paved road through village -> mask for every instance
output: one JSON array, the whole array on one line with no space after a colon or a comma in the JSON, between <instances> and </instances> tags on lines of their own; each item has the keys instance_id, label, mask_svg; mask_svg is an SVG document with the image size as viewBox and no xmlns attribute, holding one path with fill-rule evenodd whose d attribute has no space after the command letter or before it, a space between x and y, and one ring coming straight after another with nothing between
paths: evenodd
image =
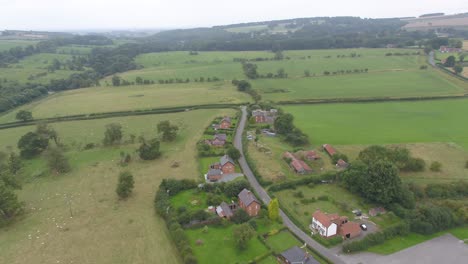
<instances>
[{"instance_id":1,"label":"paved road through village","mask_svg":"<svg viewBox=\"0 0 468 264\"><path fill-rule=\"evenodd\" d=\"M246 122L247 116L246 107L244 106L241 108L242 112L242 116L237 129L234 141L234 146L242 153L240 160L239 158L239 163L244 173L251 185L264 203L267 204L269 203L271 199L268 194L264 189L258 182L248 164L244 156L242 141L242 137ZM280 214L283 220L284 225L293 233L303 241L309 246L314 249L329 260L334 263L339 264L346 263L338 257L335 253L320 244L314 240L307 234L297 227L281 209Z\"/></svg>"}]
</instances>

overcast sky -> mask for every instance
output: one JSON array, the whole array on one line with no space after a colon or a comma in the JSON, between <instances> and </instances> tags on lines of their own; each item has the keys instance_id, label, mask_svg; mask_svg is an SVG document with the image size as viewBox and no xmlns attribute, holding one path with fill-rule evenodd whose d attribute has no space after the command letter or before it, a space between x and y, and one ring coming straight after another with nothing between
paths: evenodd
<instances>
[{"instance_id":1,"label":"overcast sky","mask_svg":"<svg viewBox=\"0 0 468 264\"><path fill-rule=\"evenodd\" d=\"M334 0L234 0L230 1L224 0L0 0L0 29L50 30L104 29L181 28L220 25L236 23L302 17L327 16L357 16L371 18L417 16L425 13L442 12L449 14L468 12L468 0Z\"/></svg>"}]
</instances>

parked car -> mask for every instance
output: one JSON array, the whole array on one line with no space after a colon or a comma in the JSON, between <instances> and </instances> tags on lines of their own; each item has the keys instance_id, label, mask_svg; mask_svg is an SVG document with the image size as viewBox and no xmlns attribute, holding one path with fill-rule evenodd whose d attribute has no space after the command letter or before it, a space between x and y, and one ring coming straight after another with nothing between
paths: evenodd
<instances>
[{"instance_id":1,"label":"parked car","mask_svg":"<svg viewBox=\"0 0 468 264\"><path fill-rule=\"evenodd\" d=\"M364 231L367 231L367 226L364 224L360 224L360 228Z\"/></svg>"}]
</instances>

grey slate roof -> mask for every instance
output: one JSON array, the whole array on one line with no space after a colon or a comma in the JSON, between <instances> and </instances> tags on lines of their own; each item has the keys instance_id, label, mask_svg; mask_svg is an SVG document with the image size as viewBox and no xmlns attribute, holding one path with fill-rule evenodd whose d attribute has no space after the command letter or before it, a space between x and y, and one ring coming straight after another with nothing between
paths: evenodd
<instances>
[{"instance_id":1,"label":"grey slate roof","mask_svg":"<svg viewBox=\"0 0 468 264\"><path fill-rule=\"evenodd\" d=\"M245 205L245 206L249 206L254 201L260 204L253 193L248 190L244 188L239 194L238 197Z\"/></svg>"},{"instance_id":2,"label":"grey slate roof","mask_svg":"<svg viewBox=\"0 0 468 264\"><path fill-rule=\"evenodd\" d=\"M310 255L305 252L300 248L296 246L293 247L281 253L281 256L291 263L300 264L319 264L319 262Z\"/></svg>"},{"instance_id":3,"label":"grey slate roof","mask_svg":"<svg viewBox=\"0 0 468 264\"><path fill-rule=\"evenodd\" d=\"M233 213L231 209L228 204L223 201L220 205L220 206L223 211L224 216L229 217L233 216Z\"/></svg>"},{"instance_id":4,"label":"grey slate roof","mask_svg":"<svg viewBox=\"0 0 468 264\"><path fill-rule=\"evenodd\" d=\"M223 167L226 163L231 162L233 164L235 164L233 160L227 155L224 155L222 158L221 156L220 163Z\"/></svg>"},{"instance_id":5,"label":"grey slate roof","mask_svg":"<svg viewBox=\"0 0 468 264\"><path fill-rule=\"evenodd\" d=\"M224 141L226 141L227 137L227 135L225 134L215 134L214 137L214 139L218 139Z\"/></svg>"},{"instance_id":6,"label":"grey slate roof","mask_svg":"<svg viewBox=\"0 0 468 264\"><path fill-rule=\"evenodd\" d=\"M222 174L221 170L217 169L209 169L208 174L207 172L207 176L215 176L220 175Z\"/></svg>"}]
</instances>

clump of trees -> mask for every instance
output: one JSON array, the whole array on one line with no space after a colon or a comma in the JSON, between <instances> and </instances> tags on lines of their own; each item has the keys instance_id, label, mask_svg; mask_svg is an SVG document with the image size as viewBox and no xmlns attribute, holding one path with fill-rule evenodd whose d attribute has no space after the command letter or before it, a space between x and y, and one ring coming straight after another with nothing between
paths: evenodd
<instances>
[{"instance_id":1,"label":"clump of trees","mask_svg":"<svg viewBox=\"0 0 468 264\"><path fill-rule=\"evenodd\" d=\"M245 250L247 247L248 242L252 239L255 234L255 230L252 227L252 226L247 223L246 223L235 226L233 229L233 236L235 240L237 247L241 250Z\"/></svg>"},{"instance_id":2,"label":"clump of trees","mask_svg":"<svg viewBox=\"0 0 468 264\"><path fill-rule=\"evenodd\" d=\"M123 136L122 127L120 124L116 123L113 123L106 125L104 135L103 144L106 146L115 145L120 143L122 139Z\"/></svg>"},{"instance_id":3,"label":"clump of trees","mask_svg":"<svg viewBox=\"0 0 468 264\"><path fill-rule=\"evenodd\" d=\"M238 80L234 79L232 82L232 84L236 86L238 90L238 91L247 93L247 94L251 95L253 99L257 102L261 100L261 95L255 90L254 90L249 82L244 80Z\"/></svg>"},{"instance_id":4,"label":"clump of trees","mask_svg":"<svg viewBox=\"0 0 468 264\"><path fill-rule=\"evenodd\" d=\"M294 146L299 146L308 144L309 142L307 135L303 133L300 129L294 126L293 121L294 117L290 114L279 113L278 117L274 120L274 127L277 133L283 136L284 141Z\"/></svg>"},{"instance_id":5,"label":"clump of trees","mask_svg":"<svg viewBox=\"0 0 468 264\"><path fill-rule=\"evenodd\" d=\"M53 139L57 146L61 144L59 144L58 136L55 130L51 128L46 124L40 124L36 127L36 131L27 133L20 138L17 145L20 150L20 154L22 158L30 159L40 154L45 150L46 150L49 145L49 140Z\"/></svg>"},{"instance_id":6,"label":"clump of trees","mask_svg":"<svg viewBox=\"0 0 468 264\"><path fill-rule=\"evenodd\" d=\"M33 118L32 113L29 111L23 110L19 110L21 111L18 111L16 115L16 119L24 122L27 121L32 120Z\"/></svg>"},{"instance_id":7,"label":"clump of trees","mask_svg":"<svg viewBox=\"0 0 468 264\"><path fill-rule=\"evenodd\" d=\"M158 123L157 128L159 134L160 132L162 141L173 141L176 139L179 128L177 125L171 124L169 120L165 120Z\"/></svg>"},{"instance_id":8,"label":"clump of trees","mask_svg":"<svg viewBox=\"0 0 468 264\"><path fill-rule=\"evenodd\" d=\"M425 170L425 163L423 159L417 158L412 157L408 149L399 147L393 148L386 147L382 146L375 145L369 147L365 149L359 153L358 159L368 165L377 160L387 160L391 162L396 165L399 170L404 171L408 171L417 172Z\"/></svg>"},{"instance_id":9,"label":"clump of trees","mask_svg":"<svg viewBox=\"0 0 468 264\"><path fill-rule=\"evenodd\" d=\"M18 179L18 176L23 165L22 161L16 153L12 152L8 154L0 152L0 227L4 226L11 222L19 215L23 212L24 204L19 201L17 196L14 190L21 189L21 185Z\"/></svg>"},{"instance_id":10,"label":"clump of trees","mask_svg":"<svg viewBox=\"0 0 468 264\"><path fill-rule=\"evenodd\" d=\"M132 192L134 187L134 180L133 176L130 172L126 171L120 173L116 190L116 192L119 197L119 198L124 199L128 198Z\"/></svg>"},{"instance_id":11,"label":"clump of trees","mask_svg":"<svg viewBox=\"0 0 468 264\"><path fill-rule=\"evenodd\" d=\"M160 141L156 138L147 142L144 140L137 151L138 151L140 158L144 160L153 160L158 158L161 156L160 147Z\"/></svg>"},{"instance_id":12,"label":"clump of trees","mask_svg":"<svg viewBox=\"0 0 468 264\"><path fill-rule=\"evenodd\" d=\"M67 173L71 171L71 167L68 160L64 154L63 150L59 147L48 147L45 157L46 157L47 163L50 169L57 174Z\"/></svg>"},{"instance_id":13,"label":"clump of trees","mask_svg":"<svg viewBox=\"0 0 468 264\"><path fill-rule=\"evenodd\" d=\"M259 75L257 71L257 65L252 63L246 62L242 62L242 66L244 73L247 77L247 78L252 79L257 79Z\"/></svg>"}]
</instances>

